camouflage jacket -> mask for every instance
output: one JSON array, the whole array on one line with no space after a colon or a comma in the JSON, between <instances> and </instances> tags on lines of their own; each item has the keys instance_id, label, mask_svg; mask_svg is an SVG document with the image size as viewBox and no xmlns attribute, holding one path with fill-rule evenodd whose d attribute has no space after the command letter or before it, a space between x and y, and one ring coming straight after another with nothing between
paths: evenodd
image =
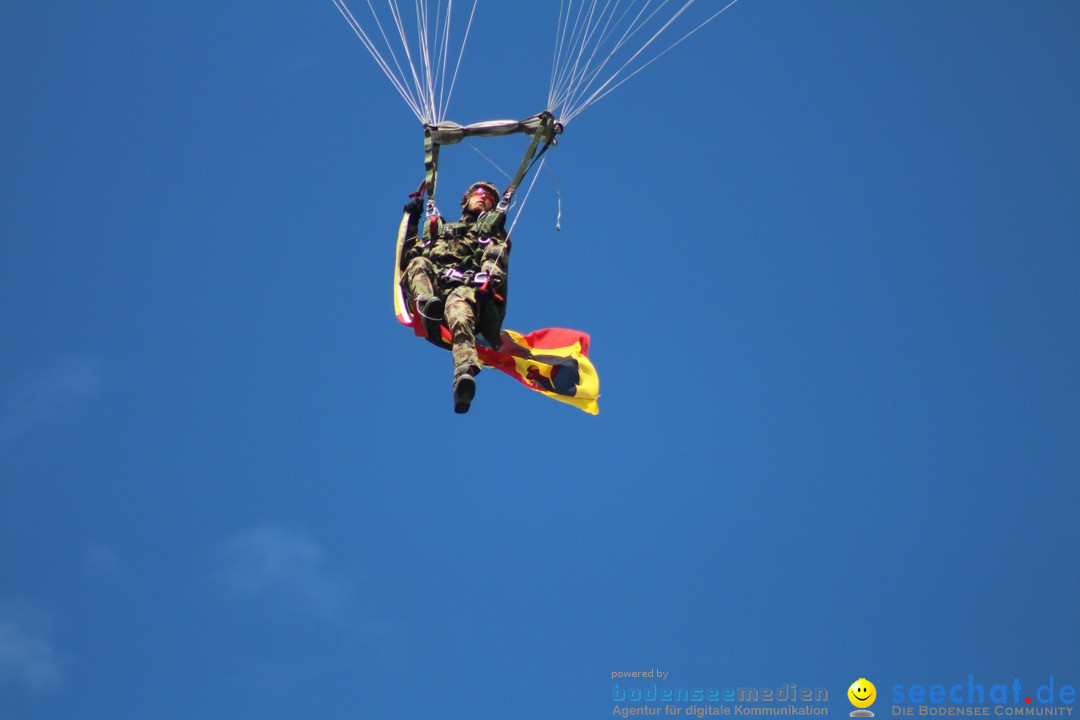
<instances>
[{"instance_id":1,"label":"camouflage jacket","mask_svg":"<svg viewBox=\"0 0 1080 720\"><path fill-rule=\"evenodd\" d=\"M418 236L415 226L410 226L401 257L402 269L416 256L425 257L433 263L440 274L440 282L443 286L463 284L483 285L486 278L489 288L505 297L509 255L511 242L503 227L501 218L489 212L476 219L466 214L456 223L440 223L436 237ZM446 274L448 270L458 273Z\"/></svg>"}]
</instances>

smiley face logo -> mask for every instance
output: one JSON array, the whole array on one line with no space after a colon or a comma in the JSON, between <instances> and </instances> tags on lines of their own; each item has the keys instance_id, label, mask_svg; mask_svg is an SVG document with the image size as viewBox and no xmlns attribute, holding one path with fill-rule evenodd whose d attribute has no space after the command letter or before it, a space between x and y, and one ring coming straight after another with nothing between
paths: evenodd
<instances>
[{"instance_id":1,"label":"smiley face logo","mask_svg":"<svg viewBox=\"0 0 1080 720\"><path fill-rule=\"evenodd\" d=\"M848 697L853 706L857 708L867 708L873 704L876 698L876 688L872 683L864 678L860 678L851 685L848 690Z\"/></svg>"}]
</instances>

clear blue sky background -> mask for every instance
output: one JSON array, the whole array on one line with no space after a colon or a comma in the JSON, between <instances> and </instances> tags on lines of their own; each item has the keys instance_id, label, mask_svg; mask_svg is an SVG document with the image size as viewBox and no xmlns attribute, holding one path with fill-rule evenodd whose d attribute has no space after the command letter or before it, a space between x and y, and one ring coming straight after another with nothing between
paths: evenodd
<instances>
[{"instance_id":1,"label":"clear blue sky background","mask_svg":"<svg viewBox=\"0 0 1080 720\"><path fill-rule=\"evenodd\" d=\"M562 195L562 231L556 232L555 180L544 172L515 232L509 328L568 327L589 331L604 393L597 418L538 396L496 372L483 373L472 412L452 414L449 355L413 338L391 315L392 240L403 202L422 177L421 129L330 3L43 3L7 2L0 33L0 719L610 718L612 671L663 668L677 686L826 686L832 716L846 714L845 688L859 676L877 683L884 716L891 685L963 681L1080 684L1080 332L1080 4L1073 2L747 0L569 125L549 163ZM535 114L545 102L554 22L531 3L490 3L449 115L460 122ZM501 177L464 145L444 155L446 207L473 177ZM519 139L490 141L511 169L523 148Z\"/></svg>"}]
</instances>

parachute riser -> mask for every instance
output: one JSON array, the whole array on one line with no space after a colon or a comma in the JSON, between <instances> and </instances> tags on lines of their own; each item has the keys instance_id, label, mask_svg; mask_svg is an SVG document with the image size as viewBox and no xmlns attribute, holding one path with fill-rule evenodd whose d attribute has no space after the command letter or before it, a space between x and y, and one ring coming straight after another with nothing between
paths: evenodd
<instances>
[{"instance_id":1,"label":"parachute riser","mask_svg":"<svg viewBox=\"0 0 1080 720\"><path fill-rule=\"evenodd\" d=\"M424 137L425 149L425 166L426 176L425 185L428 198L426 208L428 217L438 217L439 214L435 204L439 154L440 145L433 140L432 127L425 125Z\"/></svg>"},{"instance_id":2,"label":"parachute riser","mask_svg":"<svg viewBox=\"0 0 1080 720\"><path fill-rule=\"evenodd\" d=\"M521 182L541 156L552 146L556 144L556 136L562 132L563 125L555 121L554 116L549 112L545 111L537 116L540 121L540 125L534 133L529 147L510 185L504 193L496 209L497 211L505 214L509 208L515 193ZM538 151L541 142L543 142L543 147Z\"/></svg>"},{"instance_id":3,"label":"parachute riser","mask_svg":"<svg viewBox=\"0 0 1080 720\"><path fill-rule=\"evenodd\" d=\"M496 208L498 212L505 214L509 208L520 183L547 149L556 144L556 136L563 132L563 124L556 121L552 113L546 111L521 121L494 121L462 126L452 123L424 124L425 165L426 177L424 184L428 198L426 204L426 230L430 237L435 236L442 223L436 204L436 194L440 146L447 144L455 144L470 136L498 136L521 132L531 135L532 139L521 163L510 184L503 194Z\"/></svg>"}]
</instances>

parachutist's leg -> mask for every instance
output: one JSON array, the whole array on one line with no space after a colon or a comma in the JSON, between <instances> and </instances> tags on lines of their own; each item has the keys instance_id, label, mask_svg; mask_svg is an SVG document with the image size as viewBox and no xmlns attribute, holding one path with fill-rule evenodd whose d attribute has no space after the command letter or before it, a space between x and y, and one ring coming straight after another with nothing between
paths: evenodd
<instances>
[{"instance_id":1,"label":"parachutist's leg","mask_svg":"<svg viewBox=\"0 0 1080 720\"><path fill-rule=\"evenodd\" d=\"M426 295L432 296L436 295L434 279L437 275L435 267L427 258L418 256L412 259L405 268L404 276L408 292L415 297Z\"/></svg>"},{"instance_id":2,"label":"parachutist's leg","mask_svg":"<svg viewBox=\"0 0 1080 720\"><path fill-rule=\"evenodd\" d=\"M452 290L446 298L445 309L446 321L452 337L452 350L456 377L466 374L473 376L480 371L479 361L475 345L475 327L476 317L474 291L471 287L461 286Z\"/></svg>"},{"instance_id":3,"label":"parachutist's leg","mask_svg":"<svg viewBox=\"0 0 1080 720\"><path fill-rule=\"evenodd\" d=\"M419 301L433 299L437 299L437 293L434 279L437 275L434 265L425 257L415 257L406 267L404 276L408 292ZM441 307L438 317L433 319L441 319ZM422 314L428 317L427 312Z\"/></svg>"},{"instance_id":4,"label":"parachutist's leg","mask_svg":"<svg viewBox=\"0 0 1080 720\"><path fill-rule=\"evenodd\" d=\"M415 299L416 310L423 320L429 337L438 337L438 326L442 319L444 310L443 301L438 295L434 279L437 275L434 265L425 257L414 257L406 267L404 278L408 294Z\"/></svg>"},{"instance_id":5,"label":"parachutist's leg","mask_svg":"<svg viewBox=\"0 0 1080 720\"><path fill-rule=\"evenodd\" d=\"M455 379L453 386L454 409L455 413L462 414L467 413L470 407L475 394L475 381L472 375L465 374L460 376Z\"/></svg>"},{"instance_id":6,"label":"parachutist's leg","mask_svg":"<svg viewBox=\"0 0 1080 720\"><path fill-rule=\"evenodd\" d=\"M447 297L445 306L446 320L452 336L452 351L454 366L454 376L453 391L455 410L458 414L467 412L475 393L475 381L473 377L480 372L479 360L475 346L475 308L474 289L467 287L458 287L451 291Z\"/></svg>"}]
</instances>

